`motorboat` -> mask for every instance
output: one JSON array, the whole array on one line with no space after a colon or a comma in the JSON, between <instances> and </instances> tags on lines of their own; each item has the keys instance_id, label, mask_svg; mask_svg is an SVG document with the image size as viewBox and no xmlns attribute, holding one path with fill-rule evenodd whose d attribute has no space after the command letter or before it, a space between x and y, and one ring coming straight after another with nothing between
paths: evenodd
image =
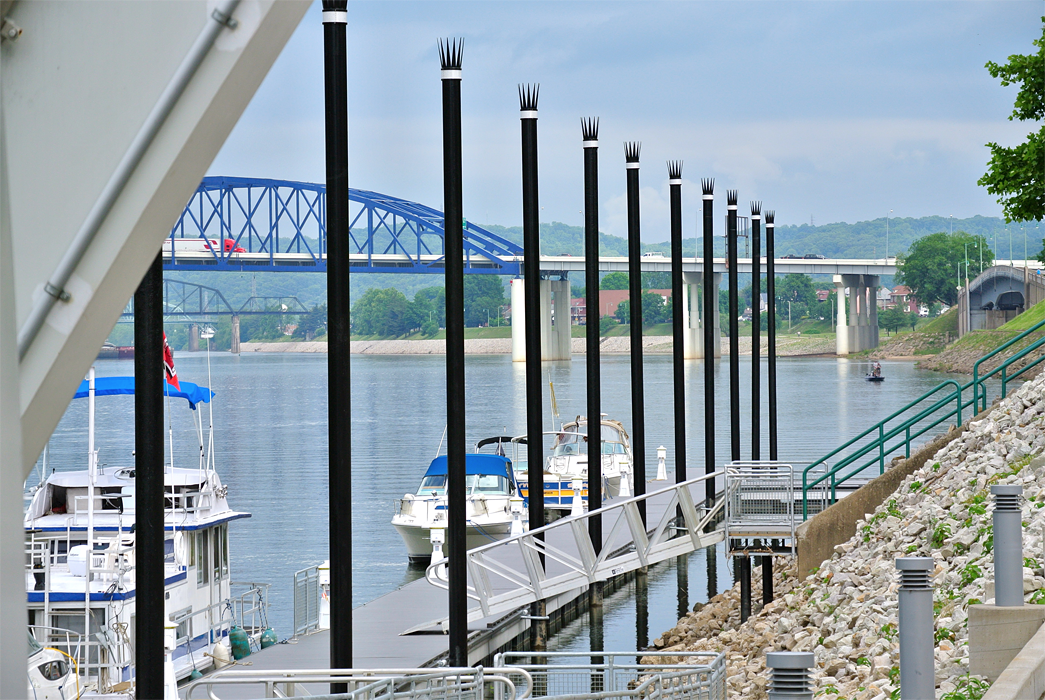
<instances>
[{"instance_id":1,"label":"motorboat","mask_svg":"<svg viewBox=\"0 0 1045 700\"><path fill-rule=\"evenodd\" d=\"M65 700L79 697L76 681L73 677L74 666L62 652L53 648L45 648L28 632L28 662L29 696L37 700Z\"/></svg>"},{"instance_id":2,"label":"motorboat","mask_svg":"<svg viewBox=\"0 0 1045 700\"><path fill-rule=\"evenodd\" d=\"M30 684L34 667L60 676L60 659L32 654L33 644L62 653L75 669L77 695L71 694L72 681L66 681L65 699L84 693L129 693L133 691L136 596L135 467L133 461L106 454L107 465L100 464L94 438L95 397L134 394L134 377L95 377L93 368L74 396L89 400L87 468L56 470L53 455L43 471L47 475L26 495L30 500L24 516L26 559L25 578L30 639ZM184 409L183 399L194 413L194 426L200 445L198 465L174 466L173 452L164 467L164 619L170 639L167 661L169 673L179 680L210 669L216 663L275 641L275 634L267 628L267 584L239 584L232 582L228 532L230 524L250 514L233 510L227 500L228 486L222 483L214 467L212 413L209 440L204 442L203 417L197 407L212 400L213 391L183 380L179 388L166 384L170 410Z\"/></svg>"},{"instance_id":3,"label":"motorboat","mask_svg":"<svg viewBox=\"0 0 1045 700\"><path fill-rule=\"evenodd\" d=\"M523 502L511 460L505 456L501 441L510 442L511 438L495 438L493 442L481 441L476 447L477 451L465 455L466 546L470 549L507 537L515 531L521 532L525 524ZM423 476L416 491L395 502L395 513L391 522L404 541L410 563L421 564L429 562L433 554L432 530L437 530L437 540L443 541L448 516L447 497L448 461L444 454L433 459ZM477 450L489 444L497 444L500 448L496 454L481 453Z\"/></svg>"},{"instance_id":4,"label":"motorboat","mask_svg":"<svg viewBox=\"0 0 1045 700\"><path fill-rule=\"evenodd\" d=\"M876 383L883 382L886 378L882 375L881 366L878 362L873 362L871 372L866 375L865 379L870 382Z\"/></svg>"},{"instance_id":5,"label":"motorboat","mask_svg":"<svg viewBox=\"0 0 1045 700\"><path fill-rule=\"evenodd\" d=\"M544 466L545 509L562 510L571 510L576 492L575 483L579 481L582 501L586 508L588 493L589 463L589 450L586 418L578 416L575 420L562 424L560 430L554 432L552 451ZM600 462L602 494L603 500L634 493L633 458L628 433L621 422L603 416L601 422ZM517 476L523 487L523 495L529 497L525 473Z\"/></svg>"}]
</instances>

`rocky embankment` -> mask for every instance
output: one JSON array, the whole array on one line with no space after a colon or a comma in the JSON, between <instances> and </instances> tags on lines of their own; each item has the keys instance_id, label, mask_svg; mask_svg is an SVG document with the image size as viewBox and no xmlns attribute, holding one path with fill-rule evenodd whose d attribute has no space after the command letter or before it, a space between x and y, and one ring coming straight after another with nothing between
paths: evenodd
<instances>
[{"instance_id":1,"label":"rocky embankment","mask_svg":"<svg viewBox=\"0 0 1045 700\"><path fill-rule=\"evenodd\" d=\"M867 356L871 359L892 359L928 355L941 352L953 338L949 333L923 333L914 332L900 334L889 337Z\"/></svg>"},{"instance_id":2,"label":"rocky embankment","mask_svg":"<svg viewBox=\"0 0 1045 700\"><path fill-rule=\"evenodd\" d=\"M898 687L898 575L893 560L906 556L930 556L936 561L933 577L938 696L969 690L986 682L968 674L968 605L993 600L992 499L989 493L990 484L1022 484L1025 493L1022 505L1025 601L1045 605L1045 575L1042 558L1045 532L1045 377L1025 383L908 477L887 501L857 524L857 535L836 547L834 555L805 580L794 581L792 561L778 561L775 571L776 599L740 625L738 585L684 618L655 642L656 647L672 651L705 650L726 652L730 697L759 700L766 697L765 652L777 650L812 651L816 657L814 676L818 696L852 700L887 700ZM755 566L754 592L761 591Z\"/></svg>"},{"instance_id":3,"label":"rocky embankment","mask_svg":"<svg viewBox=\"0 0 1045 700\"><path fill-rule=\"evenodd\" d=\"M919 364L919 368L954 373L972 374L975 364L980 358L1017 335L1015 331L974 331L954 343L949 347L935 356L924 359ZM1003 351L980 365L980 374L989 371L1017 353L1040 337L1037 333L1032 337L1024 340ZM1027 361L1022 359L1010 366L1015 369L1025 365ZM1040 358L1040 350L1028 354L1031 360ZM1031 371L1035 374L1041 370L1036 368Z\"/></svg>"},{"instance_id":4,"label":"rocky embankment","mask_svg":"<svg viewBox=\"0 0 1045 700\"><path fill-rule=\"evenodd\" d=\"M411 355L445 354L445 340L412 339L408 340L383 340L351 341L352 354ZM779 338L778 343L778 356L802 356L834 353L834 341L832 337L809 336ZM281 352L322 353L327 351L327 342L246 342L241 344L241 352ZM510 354L512 349L510 338L490 339L465 339L465 354ZM624 335L602 338L600 352L610 354L626 354L630 352L630 339ZM644 336L643 341L644 352L654 354L671 352L673 344L671 336ZM586 351L585 338L572 338L571 353L583 355ZM740 354L751 354L752 343L750 337L741 337L739 347ZM722 338L722 354L728 353L729 343L727 338ZM767 344L763 337L761 350L765 355Z\"/></svg>"}]
</instances>

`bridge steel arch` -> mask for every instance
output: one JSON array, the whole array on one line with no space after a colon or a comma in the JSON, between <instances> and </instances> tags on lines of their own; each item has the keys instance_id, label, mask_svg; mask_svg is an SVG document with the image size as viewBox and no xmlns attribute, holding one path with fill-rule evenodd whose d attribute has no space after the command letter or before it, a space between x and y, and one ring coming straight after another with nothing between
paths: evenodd
<instances>
[{"instance_id":1,"label":"bridge steel arch","mask_svg":"<svg viewBox=\"0 0 1045 700\"><path fill-rule=\"evenodd\" d=\"M325 185L283 180L223 177L205 177L173 228L164 248L164 270L283 271L326 272ZM444 273L445 235L443 213L425 205L371 191L350 189L352 272ZM473 223L464 224L465 273L519 275L522 247Z\"/></svg>"}]
</instances>

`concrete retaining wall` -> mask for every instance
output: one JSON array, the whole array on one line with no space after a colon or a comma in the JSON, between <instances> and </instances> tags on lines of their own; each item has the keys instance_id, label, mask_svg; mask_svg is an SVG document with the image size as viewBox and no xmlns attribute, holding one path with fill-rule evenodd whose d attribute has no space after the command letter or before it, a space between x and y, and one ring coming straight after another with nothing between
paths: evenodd
<instances>
[{"instance_id":1,"label":"concrete retaining wall","mask_svg":"<svg viewBox=\"0 0 1045 700\"><path fill-rule=\"evenodd\" d=\"M984 696L982 700L1039 700L1045 693L1045 625L1043 625L1018 654Z\"/></svg>"},{"instance_id":2,"label":"concrete retaining wall","mask_svg":"<svg viewBox=\"0 0 1045 700\"><path fill-rule=\"evenodd\" d=\"M798 575L801 580L833 555L835 546L849 540L856 532L856 524L865 514L870 513L896 491L903 479L923 465L944 446L959 436L967 429L968 423L958 428L953 428L920 448L908 459L897 462L884 473L804 523L797 527Z\"/></svg>"}]
</instances>

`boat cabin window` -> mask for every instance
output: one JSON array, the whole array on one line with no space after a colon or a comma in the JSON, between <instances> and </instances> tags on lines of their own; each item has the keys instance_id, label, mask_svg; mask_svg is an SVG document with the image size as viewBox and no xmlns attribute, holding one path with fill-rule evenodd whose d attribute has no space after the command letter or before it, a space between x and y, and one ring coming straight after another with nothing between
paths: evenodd
<instances>
[{"instance_id":1,"label":"boat cabin window","mask_svg":"<svg viewBox=\"0 0 1045 700\"><path fill-rule=\"evenodd\" d=\"M502 475L490 474L466 475L466 493L471 494L506 495L511 495L513 488L509 479Z\"/></svg>"},{"instance_id":2,"label":"boat cabin window","mask_svg":"<svg viewBox=\"0 0 1045 700\"><path fill-rule=\"evenodd\" d=\"M416 495L440 495L445 492L447 475L429 475L424 477Z\"/></svg>"},{"instance_id":3,"label":"boat cabin window","mask_svg":"<svg viewBox=\"0 0 1045 700\"><path fill-rule=\"evenodd\" d=\"M626 454L625 450L625 446L621 443L607 442L603 442L602 447L602 455L621 454Z\"/></svg>"}]
</instances>

